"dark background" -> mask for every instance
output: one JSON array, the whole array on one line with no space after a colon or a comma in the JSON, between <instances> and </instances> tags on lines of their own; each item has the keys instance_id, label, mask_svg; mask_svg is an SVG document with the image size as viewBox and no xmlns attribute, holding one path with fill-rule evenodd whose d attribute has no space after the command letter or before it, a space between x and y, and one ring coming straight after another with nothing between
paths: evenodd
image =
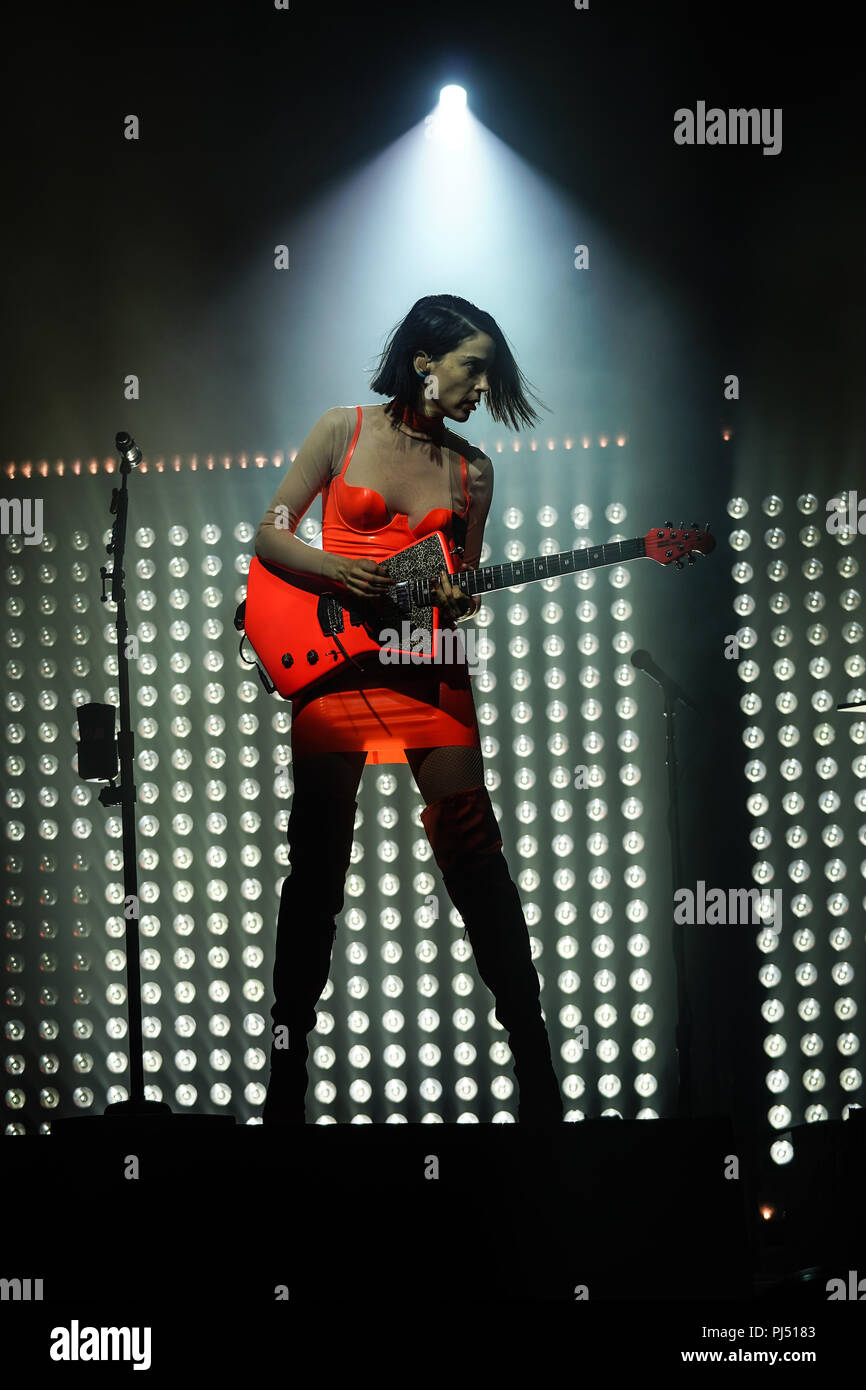
<instances>
[{"instance_id":1,"label":"dark background","mask_svg":"<svg viewBox=\"0 0 866 1390\"><path fill-rule=\"evenodd\" d=\"M624 385L614 413L636 433L643 402L661 396L677 403L664 449L676 469L696 418L742 430L752 409L785 450L789 470L849 437L862 412L859 367L863 293L863 197L859 55L844 6L798 11L787 5L594 4L585 13L566 3L364 7L294 0L288 12L264 4L128 6L70 16L63 6L18 11L2 64L4 211L0 233L6 284L7 362L0 386L3 458L17 460L111 451L120 379L132 360L151 388L136 420L152 447L175 451L264 447L302 438L313 420L290 393L305 328L291 318L292 273L275 293L273 270L240 305L229 302L236 276L286 233L292 216L423 119L448 76L466 85L476 117L539 173L580 201L606 233L608 247L654 274L670 306L688 304L695 339L673 355L630 338L608 303L609 340L590 345ZM709 105L783 107L783 148L777 157L738 147L686 148L673 144L672 113L703 98ZM570 351L566 334L532 353L519 341L522 364L547 401L552 387L538 360ZM738 372L743 397L733 412L720 400L719 376ZM143 119L138 145L122 139L122 116L132 110ZM604 294L605 249L595 239L593 272ZM372 354L386 325L371 321L366 335ZM454 208L457 255L460 224L473 209ZM506 269L519 304L519 266Z\"/></svg>"}]
</instances>

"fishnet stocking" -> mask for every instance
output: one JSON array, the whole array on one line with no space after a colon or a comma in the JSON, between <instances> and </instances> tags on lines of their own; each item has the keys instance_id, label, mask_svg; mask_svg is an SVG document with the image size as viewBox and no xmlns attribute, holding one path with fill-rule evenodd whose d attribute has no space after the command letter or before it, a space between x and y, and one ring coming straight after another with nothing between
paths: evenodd
<instances>
[{"instance_id":1,"label":"fishnet stocking","mask_svg":"<svg viewBox=\"0 0 866 1390\"><path fill-rule=\"evenodd\" d=\"M424 801L427 805L453 793L484 785L483 757L480 749L469 746L445 746L441 747L418 749L405 749L405 755Z\"/></svg>"}]
</instances>

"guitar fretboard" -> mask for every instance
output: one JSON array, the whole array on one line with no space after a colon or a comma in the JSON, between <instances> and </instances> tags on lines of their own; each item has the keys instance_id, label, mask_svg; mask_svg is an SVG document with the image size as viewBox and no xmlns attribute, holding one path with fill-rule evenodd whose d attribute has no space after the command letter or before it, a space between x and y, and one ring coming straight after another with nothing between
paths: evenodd
<instances>
[{"instance_id":1,"label":"guitar fretboard","mask_svg":"<svg viewBox=\"0 0 866 1390\"><path fill-rule=\"evenodd\" d=\"M462 571L452 577L462 590L471 596L574 573L593 568L627 561L646 556L644 537L630 539L511 562L480 567L475 570Z\"/></svg>"}]
</instances>

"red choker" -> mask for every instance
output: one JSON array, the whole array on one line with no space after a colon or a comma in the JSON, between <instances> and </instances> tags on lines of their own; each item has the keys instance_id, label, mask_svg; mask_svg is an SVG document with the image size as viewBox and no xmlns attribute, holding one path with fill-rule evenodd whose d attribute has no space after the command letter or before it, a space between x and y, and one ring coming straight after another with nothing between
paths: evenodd
<instances>
[{"instance_id":1,"label":"red choker","mask_svg":"<svg viewBox=\"0 0 866 1390\"><path fill-rule=\"evenodd\" d=\"M444 433L444 416L438 416L432 418L417 412L411 404L399 402L396 397L386 405L386 409L393 419L429 436L435 441L441 441Z\"/></svg>"}]
</instances>

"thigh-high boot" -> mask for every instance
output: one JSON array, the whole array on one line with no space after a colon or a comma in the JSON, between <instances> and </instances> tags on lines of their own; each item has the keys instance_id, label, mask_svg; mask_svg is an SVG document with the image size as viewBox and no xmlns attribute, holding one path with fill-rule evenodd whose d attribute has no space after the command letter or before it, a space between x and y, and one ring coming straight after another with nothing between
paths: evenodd
<instances>
[{"instance_id":1,"label":"thigh-high boot","mask_svg":"<svg viewBox=\"0 0 866 1390\"><path fill-rule=\"evenodd\" d=\"M271 1067L267 1096L262 1115L263 1124L305 1124L304 1098L308 1087L308 1034L316 1027L316 1005L328 980L333 942L336 934L335 918L343 909L345 877L350 860L357 803L331 799L326 806L306 796L295 795L287 831L291 872L282 885L276 937Z\"/></svg>"},{"instance_id":2,"label":"thigh-high boot","mask_svg":"<svg viewBox=\"0 0 866 1390\"><path fill-rule=\"evenodd\" d=\"M540 1006L540 988L519 893L502 852L502 840L487 788L480 786L435 800L421 812L421 820L451 899L463 918L481 978L495 997L495 1016L507 1031L519 1088L519 1122L542 1124L562 1121L563 1111L560 1086L553 1067L548 1037Z\"/></svg>"}]
</instances>

